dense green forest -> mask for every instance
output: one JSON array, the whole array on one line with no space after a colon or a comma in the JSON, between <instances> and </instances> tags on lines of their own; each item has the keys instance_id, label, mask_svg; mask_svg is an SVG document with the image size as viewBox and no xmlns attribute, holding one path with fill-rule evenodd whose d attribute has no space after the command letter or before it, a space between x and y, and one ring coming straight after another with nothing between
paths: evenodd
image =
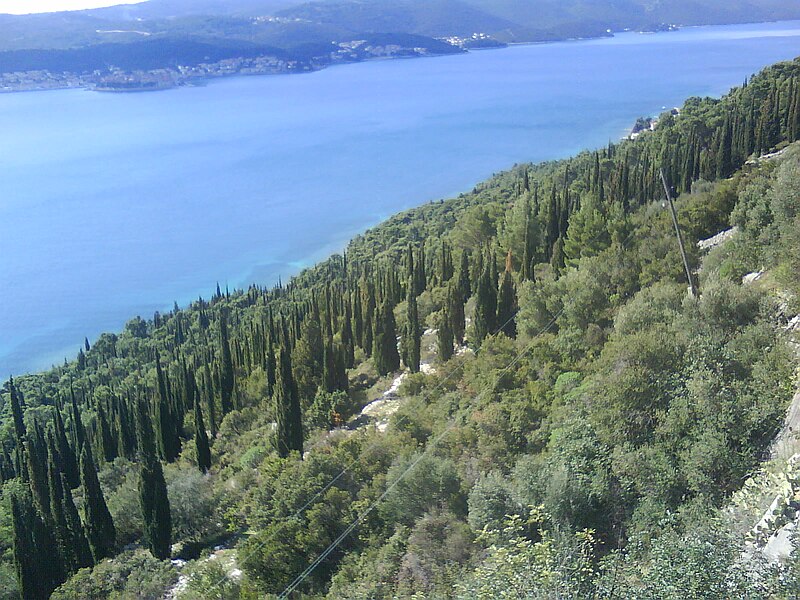
<instances>
[{"instance_id":1,"label":"dense green forest","mask_svg":"<svg viewBox=\"0 0 800 600\"><path fill-rule=\"evenodd\" d=\"M721 598L791 598L800 594L800 571L794 562L778 566L744 549L744 532L724 510L732 496L757 469L781 425L792 395L795 360L784 322L798 311L800 232L800 88L799 60L772 66L720 100L693 98L677 114L663 114L654 132L564 161L516 166L456 198L407 211L354 239L346 250L277 287L217 292L211 299L128 322L123 331L83 343L75 360L46 372L11 379L2 386L0 541L0 594L10 598L159 598L257 598L269 596L328 598ZM691 298L668 209L664 209L660 168L672 186L692 268L698 271L699 297ZM358 415L395 382L399 399L384 428ZM733 239L702 256L695 242L737 224ZM756 284L744 285L741 276L755 270L767 272Z\"/></svg>"}]
</instances>

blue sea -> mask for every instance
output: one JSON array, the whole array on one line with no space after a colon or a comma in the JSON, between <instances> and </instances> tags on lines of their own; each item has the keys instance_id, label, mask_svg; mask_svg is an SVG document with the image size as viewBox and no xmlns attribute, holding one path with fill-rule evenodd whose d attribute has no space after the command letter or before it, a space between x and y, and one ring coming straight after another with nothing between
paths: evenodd
<instances>
[{"instance_id":1,"label":"blue sea","mask_svg":"<svg viewBox=\"0 0 800 600\"><path fill-rule=\"evenodd\" d=\"M639 116L655 115L693 95L720 95L766 65L800 55L800 21L780 23L692 28L657 34L624 33L608 39L517 46L438 58L367 62L299 75L228 78L203 86L143 94L104 94L75 90L0 95L0 376L29 372L74 357L85 336L92 340L102 331L119 331L128 319L211 295L217 283L233 288L255 283L270 285L344 247L349 238L400 210L471 189L474 184L516 163L560 158L619 139Z\"/></svg>"}]
</instances>

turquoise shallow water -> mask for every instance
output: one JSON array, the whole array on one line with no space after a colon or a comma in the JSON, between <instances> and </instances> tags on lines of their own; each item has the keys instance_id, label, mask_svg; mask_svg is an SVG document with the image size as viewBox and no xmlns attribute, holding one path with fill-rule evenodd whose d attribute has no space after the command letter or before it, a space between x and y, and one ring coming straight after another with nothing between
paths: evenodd
<instances>
[{"instance_id":1,"label":"turquoise shallow water","mask_svg":"<svg viewBox=\"0 0 800 600\"><path fill-rule=\"evenodd\" d=\"M226 79L203 86L148 94L112 95L73 90L0 95L0 374L19 373L48 366L76 353L83 337L120 329L126 320L212 293L217 280L223 285L270 284L341 248L350 236L404 208L462 192L488 176L515 163L563 157L619 138L638 116L655 114L693 95L719 95L768 64L800 54L800 21L767 24L693 28L663 34L623 34L610 39L521 46L432 59L383 61L342 66L304 75Z\"/></svg>"}]
</instances>

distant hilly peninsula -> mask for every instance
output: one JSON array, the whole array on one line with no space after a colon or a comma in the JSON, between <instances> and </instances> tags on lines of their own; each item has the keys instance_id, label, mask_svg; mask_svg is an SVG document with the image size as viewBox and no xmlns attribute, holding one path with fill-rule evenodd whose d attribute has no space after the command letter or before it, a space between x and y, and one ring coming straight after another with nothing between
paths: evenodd
<instances>
[{"instance_id":1,"label":"distant hilly peninsula","mask_svg":"<svg viewBox=\"0 0 800 600\"><path fill-rule=\"evenodd\" d=\"M320 0L306 3L289 0L151 0L145 3L92 10L17 16L0 14L0 90L36 89L85 85L108 89L132 89L180 84L188 79L235 73L274 73L312 70L336 63L388 57L437 55L514 43L552 41L603 36L626 29L652 31L678 26L800 19L800 3L777 0Z\"/></svg>"}]
</instances>

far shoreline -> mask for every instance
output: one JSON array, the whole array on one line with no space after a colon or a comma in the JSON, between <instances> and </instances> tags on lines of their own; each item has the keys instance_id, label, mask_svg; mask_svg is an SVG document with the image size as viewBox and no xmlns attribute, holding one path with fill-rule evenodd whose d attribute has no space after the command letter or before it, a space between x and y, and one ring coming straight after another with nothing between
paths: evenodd
<instances>
[{"instance_id":1,"label":"far shoreline","mask_svg":"<svg viewBox=\"0 0 800 600\"><path fill-rule=\"evenodd\" d=\"M338 61L317 65L304 65L303 69L269 72L237 72L172 81L154 85L133 86L128 88L119 88L87 84L56 86L49 87L13 88L6 87L0 88L0 94L11 94L68 90L81 90L109 94L143 93L148 92L164 92L180 88L193 87L202 87L215 81L232 79L238 77L247 77L309 74L335 67L380 61L387 61L432 58L469 54L476 51L497 50L514 47L576 42L594 41L614 38L621 34L668 34L687 29L695 29L707 27L724 27L786 23L796 23L800 24L800 20L768 20L770 21L739 22L720 24L687 25L673 24L665 25L665 29L653 30L636 30L632 29L610 30L604 35L564 38L536 41L510 42L500 42L495 46L463 48L461 52L423 54L411 56L405 55L372 57L349 61ZM86 74L63 73L74 78L86 77ZM153 73L146 71L142 73Z\"/></svg>"},{"instance_id":2,"label":"far shoreline","mask_svg":"<svg viewBox=\"0 0 800 600\"><path fill-rule=\"evenodd\" d=\"M633 29L614 31L610 30L604 35L562 38L537 41L511 42L499 42L494 46L477 47L471 48L461 47L461 52L420 54L411 56L407 55L371 57L357 60L332 62L321 65L307 65L303 68L294 71L272 72L236 72L214 76L200 77L191 80L175 81L165 85L158 85L123 88L103 87L96 85L86 84L45 87L36 87L19 89L5 87L0 89L0 94L9 94L66 90L81 90L105 93L135 93L167 91L185 87L201 87L213 81L243 77L286 75L297 75L313 73L339 66L352 65L371 62L431 58L460 55L467 55L474 51L499 50L511 47L541 45L608 39L612 38L621 33L634 33ZM670 29L648 32L651 33L667 33L679 30L680 26L669 25ZM65 73L64 74L74 78L86 77L86 74ZM754 22L749 24L755 25L769 22ZM734 23L726 25L737 25Z\"/></svg>"}]
</instances>

